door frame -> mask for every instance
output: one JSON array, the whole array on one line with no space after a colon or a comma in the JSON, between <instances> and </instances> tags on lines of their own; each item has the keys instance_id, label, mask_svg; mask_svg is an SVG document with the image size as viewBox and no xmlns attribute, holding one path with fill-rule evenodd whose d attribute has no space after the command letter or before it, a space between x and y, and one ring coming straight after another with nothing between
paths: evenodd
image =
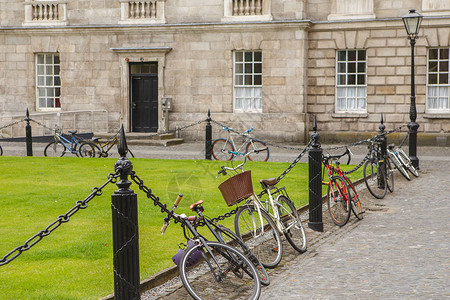
<instances>
[{"instance_id":1,"label":"door frame","mask_svg":"<svg viewBox=\"0 0 450 300\"><path fill-rule=\"evenodd\" d=\"M121 75L121 89L119 101L120 101L120 110L117 114L116 117L118 121L117 127L118 129L122 123L127 132L131 132L132 128L130 121L130 117L131 113L130 108L130 93L131 89L130 85L129 62L157 62L158 64L158 128L164 128L161 125L163 121L163 114L160 106L162 97L166 97L164 86L164 71L166 63L166 55L173 49L170 47L154 47L152 48L111 48L112 51L118 55ZM113 117L114 112L110 112L110 116Z\"/></svg>"}]
</instances>

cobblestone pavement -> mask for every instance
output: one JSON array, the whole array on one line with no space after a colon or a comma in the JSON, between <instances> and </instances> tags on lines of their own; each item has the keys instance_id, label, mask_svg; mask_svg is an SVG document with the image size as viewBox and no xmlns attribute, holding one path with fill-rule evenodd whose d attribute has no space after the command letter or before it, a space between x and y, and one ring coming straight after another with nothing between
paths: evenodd
<instances>
[{"instance_id":1,"label":"cobblestone pavement","mask_svg":"<svg viewBox=\"0 0 450 300\"><path fill-rule=\"evenodd\" d=\"M394 194L389 194L382 200L375 200L365 190L360 194L361 201L368 210L363 220L358 222L354 221L340 229L330 228L328 219L324 234L314 240L306 255L295 255L285 266L271 274L271 285L263 290L261 299L441 299L450 298L450 236L448 226L450 213L448 177L450 162L434 161L421 161L422 175L408 182L397 174Z\"/></svg>"}]
</instances>

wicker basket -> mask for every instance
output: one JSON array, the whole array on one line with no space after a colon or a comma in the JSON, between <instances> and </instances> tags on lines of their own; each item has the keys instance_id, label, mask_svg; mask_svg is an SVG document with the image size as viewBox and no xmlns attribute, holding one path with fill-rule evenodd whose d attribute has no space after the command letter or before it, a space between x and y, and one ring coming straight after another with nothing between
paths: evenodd
<instances>
[{"instance_id":1,"label":"wicker basket","mask_svg":"<svg viewBox=\"0 0 450 300\"><path fill-rule=\"evenodd\" d=\"M253 194L253 189L251 177L251 172L250 170L238 174L228 179L219 185L219 189L221 192L228 206L231 206L247 198Z\"/></svg>"}]
</instances>

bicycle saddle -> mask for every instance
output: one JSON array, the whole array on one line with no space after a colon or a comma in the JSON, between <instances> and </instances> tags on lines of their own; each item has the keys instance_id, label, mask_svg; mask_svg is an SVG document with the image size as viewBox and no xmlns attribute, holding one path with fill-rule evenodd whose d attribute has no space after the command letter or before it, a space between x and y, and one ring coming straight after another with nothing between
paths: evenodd
<instances>
[{"instance_id":1,"label":"bicycle saddle","mask_svg":"<svg viewBox=\"0 0 450 300\"><path fill-rule=\"evenodd\" d=\"M390 144L386 147L390 150L394 150L393 149L395 146L395 144L391 143L393 144Z\"/></svg>"},{"instance_id":2,"label":"bicycle saddle","mask_svg":"<svg viewBox=\"0 0 450 300\"><path fill-rule=\"evenodd\" d=\"M90 139L94 142L97 142L102 138L98 137L93 137Z\"/></svg>"},{"instance_id":3,"label":"bicycle saddle","mask_svg":"<svg viewBox=\"0 0 450 300\"><path fill-rule=\"evenodd\" d=\"M277 184L278 182L277 178L271 178L267 179L261 179L260 182L262 184L271 187L269 186L273 186Z\"/></svg>"},{"instance_id":4,"label":"bicycle saddle","mask_svg":"<svg viewBox=\"0 0 450 300\"><path fill-rule=\"evenodd\" d=\"M192 210L192 211L199 205L203 204L203 200L198 200L198 201L190 205L190 210Z\"/></svg>"},{"instance_id":5,"label":"bicycle saddle","mask_svg":"<svg viewBox=\"0 0 450 300\"><path fill-rule=\"evenodd\" d=\"M67 131L72 134L76 134L77 132L77 130L70 130L72 131Z\"/></svg>"}]
</instances>

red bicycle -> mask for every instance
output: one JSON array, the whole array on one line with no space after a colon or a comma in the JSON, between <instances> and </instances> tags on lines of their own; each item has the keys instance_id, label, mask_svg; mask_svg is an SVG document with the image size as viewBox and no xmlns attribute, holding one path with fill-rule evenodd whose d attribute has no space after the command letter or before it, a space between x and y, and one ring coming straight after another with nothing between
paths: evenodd
<instances>
[{"instance_id":1,"label":"red bicycle","mask_svg":"<svg viewBox=\"0 0 450 300\"><path fill-rule=\"evenodd\" d=\"M364 210L363 212L358 194L351 181L340 168L339 159L348 154L348 160L347 164L349 164L351 159L351 152L347 147L345 153L338 155L323 155L322 160L324 165L322 179L323 184L328 185L327 196L327 204L330 215L334 223L339 226L343 226L348 222L352 210L356 217L360 220L363 218ZM328 181L324 181L325 172L326 168L328 176Z\"/></svg>"}]
</instances>

